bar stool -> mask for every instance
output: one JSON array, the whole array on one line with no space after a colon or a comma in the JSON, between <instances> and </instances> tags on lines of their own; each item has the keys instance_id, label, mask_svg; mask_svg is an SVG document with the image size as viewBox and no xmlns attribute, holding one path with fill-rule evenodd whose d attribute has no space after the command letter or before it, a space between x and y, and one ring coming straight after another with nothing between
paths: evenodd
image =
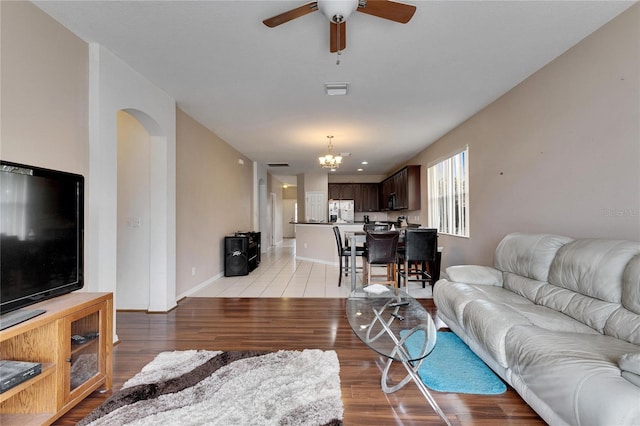
<instances>
[{"instance_id":1,"label":"bar stool","mask_svg":"<svg viewBox=\"0 0 640 426\"><path fill-rule=\"evenodd\" d=\"M342 275L344 271L344 276L348 276L349 270L349 260L352 254L352 247L343 245L340 230L338 226L334 226L333 229L336 241L338 251L339 259L339 279L338 286L341 286ZM356 252L356 256L363 256L365 251L364 247L355 247ZM344 259L344 267L343 264L343 257Z\"/></svg>"},{"instance_id":2,"label":"bar stool","mask_svg":"<svg viewBox=\"0 0 640 426\"><path fill-rule=\"evenodd\" d=\"M366 248L363 259L364 260L363 273L363 286L372 283L371 278L378 277L385 277L386 279L380 281L376 281L376 283L397 285L396 257L399 235L399 231L373 231L366 234ZM386 275L371 275L371 265L385 265L387 270Z\"/></svg>"},{"instance_id":3,"label":"bar stool","mask_svg":"<svg viewBox=\"0 0 640 426\"><path fill-rule=\"evenodd\" d=\"M421 282L424 289L426 281L433 284L433 280L431 267L435 264L437 249L437 229L410 228L405 230L404 241L404 247L399 248L397 252L398 276L398 283L401 288L403 277L407 293L408 291L408 281L416 281Z\"/></svg>"}]
</instances>

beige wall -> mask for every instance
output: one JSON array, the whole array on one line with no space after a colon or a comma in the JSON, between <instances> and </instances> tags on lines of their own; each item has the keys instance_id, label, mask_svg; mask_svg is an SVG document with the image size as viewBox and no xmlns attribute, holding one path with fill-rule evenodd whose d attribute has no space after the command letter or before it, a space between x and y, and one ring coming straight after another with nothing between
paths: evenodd
<instances>
[{"instance_id":1,"label":"beige wall","mask_svg":"<svg viewBox=\"0 0 640 426\"><path fill-rule=\"evenodd\" d=\"M423 164L422 197L426 201L426 165L469 144L471 238L441 237L439 242L445 247L443 265L470 263L492 265L495 246L505 234L515 231L554 233L576 237L597 237L640 240L640 11L640 5L636 5L539 71L482 111L429 147L408 163ZM423 224L428 216L425 202L420 214Z\"/></svg>"},{"instance_id":2,"label":"beige wall","mask_svg":"<svg viewBox=\"0 0 640 426\"><path fill-rule=\"evenodd\" d=\"M252 230L252 199L253 179L252 162L178 108L176 112L177 168L176 197L176 238L176 272L177 294L179 295L219 274L224 273L223 248L224 236L239 230ZM239 159L244 161L243 165L239 164ZM196 273L192 276L192 267Z\"/></svg>"},{"instance_id":3,"label":"beige wall","mask_svg":"<svg viewBox=\"0 0 640 426\"><path fill-rule=\"evenodd\" d=\"M88 172L88 45L29 2L4 2L0 2L1 11L1 106L2 120L0 144L1 159L82 174L86 179Z\"/></svg>"},{"instance_id":4,"label":"beige wall","mask_svg":"<svg viewBox=\"0 0 640 426\"><path fill-rule=\"evenodd\" d=\"M283 191L283 199L297 199L297 187L289 186L287 188L283 188L282 193Z\"/></svg>"},{"instance_id":5,"label":"beige wall","mask_svg":"<svg viewBox=\"0 0 640 426\"><path fill-rule=\"evenodd\" d=\"M270 224L272 235L271 233L272 238L269 242L263 239L263 244L268 243L271 245L277 245L281 243L283 238L284 221L283 214L283 187L282 189L283 182L279 180L269 173L268 177L269 199L269 206L271 209L268 216L272 219Z\"/></svg>"},{"instance_id":6,"label":"beige wall","mask_svg":"<svg viewBox=\"0 0 640 426\"><path fill-rule=\"evenodd\" d=\"M296 238L295 227L291 222L296 219L295 218L298 195L298 190L297 186L290 186L282 189L282 195L283 199L282 204L282 235L283 239L288 238Z\"/></svg>"}]
</instances>

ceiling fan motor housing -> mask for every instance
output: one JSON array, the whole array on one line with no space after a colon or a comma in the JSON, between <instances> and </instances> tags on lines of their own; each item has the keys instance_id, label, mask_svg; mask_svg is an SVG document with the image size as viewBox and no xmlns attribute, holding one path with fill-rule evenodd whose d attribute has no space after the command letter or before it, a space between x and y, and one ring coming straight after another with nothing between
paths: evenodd
<instances>
[{"instance_id":1,"label":"ceiling fan motor housing","mask_svg":"<svg viewBox=\"0 0 640 426\"><path fill-rule=\"evenodd\" d=\"M318 9L332 22L337 24L345 21L357 8L359 4L359 0L318 0L317 3Z\"/></svg>"}]
</instances>

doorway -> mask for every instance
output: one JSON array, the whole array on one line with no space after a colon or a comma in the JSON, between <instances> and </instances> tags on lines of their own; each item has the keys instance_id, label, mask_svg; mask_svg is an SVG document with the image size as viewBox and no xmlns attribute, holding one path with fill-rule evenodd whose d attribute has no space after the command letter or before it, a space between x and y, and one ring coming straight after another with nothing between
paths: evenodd
<instances>
[{"instance_id":1,"label":"doorway","mask_svg":"<svg viewBox=\"0 0 640 426\"><path fill-rule=\"evenodd\" d=\"M133 115L121 110L117 114L117 242L116 290L118 295L118 309L140 309L145 310L149 307L150 279L150 171L150 148L151 138L148 131Z\"/></svg>"}]
</instances>

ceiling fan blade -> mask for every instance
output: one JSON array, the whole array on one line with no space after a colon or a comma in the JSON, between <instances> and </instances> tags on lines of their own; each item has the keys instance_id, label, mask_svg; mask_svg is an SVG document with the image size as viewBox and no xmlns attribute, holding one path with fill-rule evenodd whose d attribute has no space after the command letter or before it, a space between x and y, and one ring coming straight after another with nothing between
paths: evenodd
<instances>
[{"instance_id":1,"label":"ceiling fan blade","mask_svg":"<svg viewBox=\"0 0 640 426\"><path fill-rule=\"evenodd\" d=\"M283 13L264 20L263 23L267 26L272 28L287 22L305 15L314 11L318 10L317 4L318 3L314 1L301 6Z\"/></svg>"},{"instance_id":2,"label":"ceiling fan blade","mask_svg":"<svg viewBox=\"0 0 640 426\"><path fill-rule=\"evenodd\" d=\"M416 7L414 6L387 0L366 0L358 6L357 11L368 14L385 19L391 20L400 23L407 23L415 13Z\"/></svg>"},{"instance_id":3,"label":"ceiling fan blade","mask_svg":"<svg viewBox=\"0 0 640 426\"><path fill-rule=\"evenodd\" d=\"M330 22L330 52L333 53L340 51L345 50L346 46L346 21L339 24L334 23Z\"/></svg>"}]
</instances>

